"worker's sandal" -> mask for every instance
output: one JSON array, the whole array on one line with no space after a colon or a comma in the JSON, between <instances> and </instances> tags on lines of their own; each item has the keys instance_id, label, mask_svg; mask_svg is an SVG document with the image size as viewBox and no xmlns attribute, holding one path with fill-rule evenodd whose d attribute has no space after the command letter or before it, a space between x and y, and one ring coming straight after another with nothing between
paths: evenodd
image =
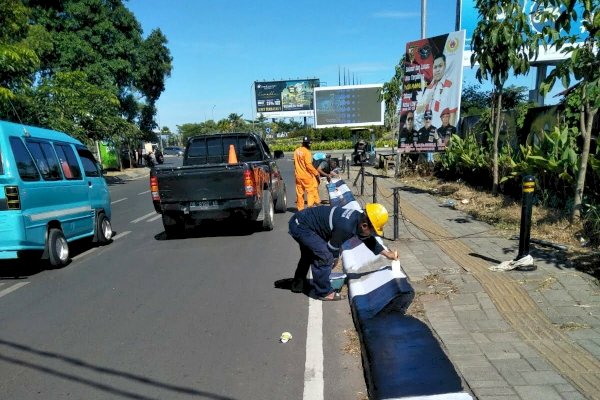
<instances>
[{"instance_id":1,"label":"worker's sandal","mask_svg":"<svg viewBox=\"0 0 600 400\"><path fill-rule=\"evenodd\" d=\"M334 291L325 296L321 297L319 297L319 300L324 301L335 301L344 300L346 297L338 292L336 292Z\"/></svg>"}]
</instances>

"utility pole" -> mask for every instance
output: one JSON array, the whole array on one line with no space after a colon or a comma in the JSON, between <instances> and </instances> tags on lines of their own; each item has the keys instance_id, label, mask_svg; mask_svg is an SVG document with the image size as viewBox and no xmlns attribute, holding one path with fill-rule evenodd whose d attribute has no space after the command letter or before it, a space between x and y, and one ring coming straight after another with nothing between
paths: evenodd
<instances>
[{"instance_id":1,"label":"utility pole","mask_svg":"<svg viewBox=\"0 0 600 400\"><path fill-rule=\"evenodd\" d=\"M421 39L424 39L426 36L426 28L427 4L427 0L421 0Z\"/></svg>"}]
</instances>

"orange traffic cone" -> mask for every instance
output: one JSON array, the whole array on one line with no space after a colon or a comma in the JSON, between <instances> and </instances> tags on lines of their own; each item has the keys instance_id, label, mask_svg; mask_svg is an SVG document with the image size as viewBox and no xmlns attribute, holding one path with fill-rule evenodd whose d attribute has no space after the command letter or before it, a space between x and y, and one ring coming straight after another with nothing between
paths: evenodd
<instances>
[{"instance_id":1,"label":"orange traffic cone","mask_svg":"<svg viewBox=\"0 0 600 400\"><path fill-rule=\"evenodd\" d=\"M230 144L229 151L228 163L231 164L236 164L238 163L237 156L235 150L235 148L233 144Z\"/></svg>"}]
</instances>

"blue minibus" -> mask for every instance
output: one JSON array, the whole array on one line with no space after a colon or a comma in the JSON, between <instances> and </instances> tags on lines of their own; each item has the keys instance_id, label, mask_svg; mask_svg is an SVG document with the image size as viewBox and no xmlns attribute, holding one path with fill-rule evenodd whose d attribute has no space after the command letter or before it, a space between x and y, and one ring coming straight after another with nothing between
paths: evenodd
<instances>
[{"instance_id":1,"label":"blue minibus","mask_svg":"<svg viewBox=\"0 0 600 400\"><path fill-rule=\"evenodd\" d=\"M83 143L64 133L56 131L4 121L0 121L0 259L9 259L39 257L54 267L64 266L70 261L69 243L77 239L90 238L98 244L107 244L112 238L110 193L101 168L91 152Z\"/></svg>"}]
</instances>

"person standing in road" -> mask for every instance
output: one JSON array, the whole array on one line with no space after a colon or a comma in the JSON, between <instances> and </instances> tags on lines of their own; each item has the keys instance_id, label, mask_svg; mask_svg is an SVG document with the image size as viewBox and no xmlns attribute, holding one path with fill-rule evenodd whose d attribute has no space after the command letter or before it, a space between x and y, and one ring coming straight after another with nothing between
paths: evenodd
<instances>
[{"instance_id":1,"label":"person standing in road","mask_svg":"<svg viewBox=\"0 0 600 400\"><path fill-rule=\"evenodd\" d=\"M321 178L327 178L327 183L331 182L331 178L336 175L335 169L337 165L335 161L331 159L331 154L327 154L324 159L320 160L315 160L314 166L316 167L319 174L317 178L317 190L319 194L319 198L327 199L329 196L326 185L324 190L321 184ZM328 200L321 200L321 203L328 203ZM325 196L320 196L323 194Z\"/></svg>"},{"instance_id":2,"label":"person standing in road","mask_svg":"<svg viewBox=\"0 0 600 400\"><path fill-rule=\"evenodd\" d=\"M296 198L297 210L300 211L304 209L304 194L306 191L307 197L307 206L311 207L320 203L320 199L318 193L318 185L316 180L319 176L319 173L313 165L312 152L311 154L310 148L311 142L309 137L305 136L302 141L302 145L294 151L294 166L295 170Z\"/></svg>"},{"instance_id":3,"label":"person standing in road","mask_svg":"<svg viewBox=\"0 0 600 400\"><path fill-rule=\"evenodd\" d=\"M381 245L373 235L383 235L383 228L388 219L388 213L383 205L376 203L370 203L365 205L365 212L337 207L325 206L311 208L295 213L289 221L289 234L299 243L301 255L293 278L291 290L296 293L303 292L306 276L310 267L312 272L314 293L318 299L325 301L342 300L340 294L332 289L329 277L333 266L334 258L339 256L339 249L345 241L356 235L375 254L380 254L392 260L397 259L397 254Z\"/></svg>"}]
</instances>

